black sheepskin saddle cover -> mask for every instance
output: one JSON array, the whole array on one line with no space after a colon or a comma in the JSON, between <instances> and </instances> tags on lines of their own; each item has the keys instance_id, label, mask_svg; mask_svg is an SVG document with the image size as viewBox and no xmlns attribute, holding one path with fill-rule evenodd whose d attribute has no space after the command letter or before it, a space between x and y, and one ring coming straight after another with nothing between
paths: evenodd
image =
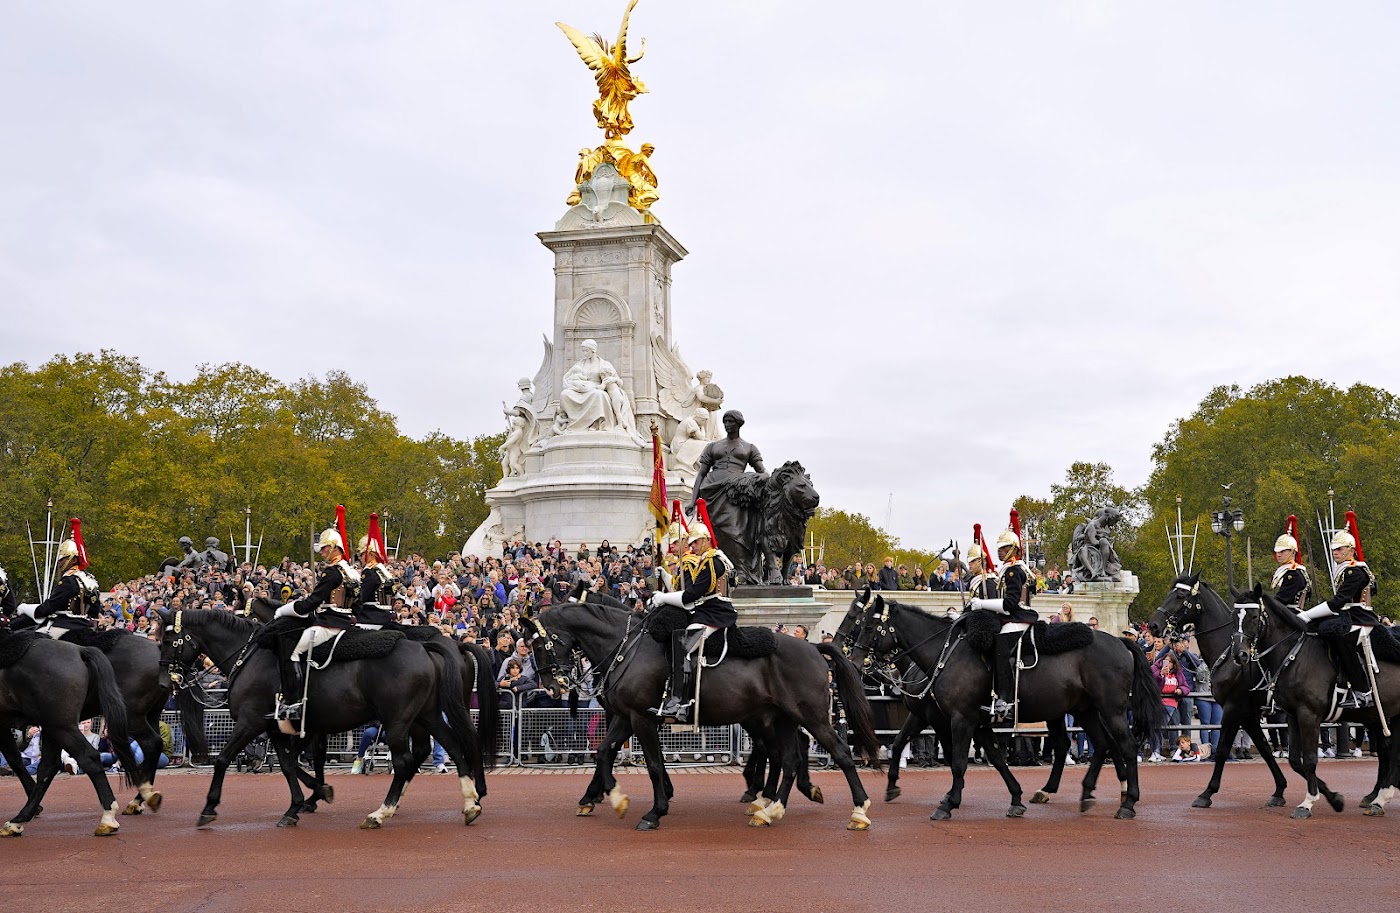
<instances>
[{"instance_id":1,"label":"black sheepskin saddle cover","mask_svg":"<svg viewBox=\"0 0 1400 913\"><path fill-rule=\"evenodd\" d=\"M1391 663L1400 663L1400 642L1396 639L1394 629L1378 625L1372 631L1370 638L1373 651L1378 660ZM1351 643L1350 621L1343 616L1336 616L1323 620L1317 627L1317 633L1328 640L1339 641L1345 638L1347 643ZM1333 649L1338 649L1334 644Z\"/></svg>"},{"instance_id":2,"label":"black sheepskin saddle cover","mask_svg":"<svg viewBox=\"0 0 1400 913\"><path fill-rule=\"evenodd\" d=\"M44 636L33 630L13 632L6 629L0 628L0 669L9 668L22 660L29 648L40 637Z\"/></svg>"},{"instance_id":3,"label":"black sheepskin saddle cover","mask_svg":"<svg viewBox=\"0 0 1400 913\"><path fill-rule=\"evenodd\" d=\"M1086 623L1070 622L1051 625L1042 621L1034 624L1028 633L1033 637L1035 646L1040 654L1050 656L1070 652L1090 646L1094 638L1094 631ZM1005 616L988 610L975 610L966 613L958 623L964 630L969 646L980 652L992 651Z\"/></svg>"},{"instance_id":4,"label":"black sheepskin saddle cover","mask_svg":"<svg viewBox=\"0 0 1400 913\"><path fill-rule=\"evenodd\" d=\"M401 630L384 629L379 631L350 628L336 641L329 641L316 647L312 652L312 661L320 666L330 659L337 661L369 660L383 658L391 653L399 641L405 639L405 635ZM308 625L306 619L282 618L265 625L256 636L257 646L277 650L283 637L299 637Z\"/></svg>"},{"instance_id":5,"label":"black sheepskin saddle cover","mask_svg":"<svg viewBox=\"0 0 1400 913\"><path fill-rule=\"evenodd\" d=\"M727 641L729 658L756 659L773 655L777 650L777 634L768 628L731 626L706 639L705 654L707 659L718 659L723 653ZM647 628L657 642L668 645L674 630L684 630L690 623L690 615L682 609L672 606L663 606L651 611L647 616Z\"/></svg>"},{"instance_id":6,"label":"black sheepskin saddle cover","mask_svg":"<svg viewBox=\"0 0 1400 913\"><path fill-rule=\"evenodd\" d=\"M382 631L394 631L401 632L406 639L413 642L421 643L439 639L443 637L441 631L431 625L397 625L392 628L385 627Z\"/></svg>"},{"instance_id":7,"label":"black sheepskin saddle cover","mask_svg":"<svg viewBox=\"0 0 1400 913\"><path fill-rule=\"evenodd\" d=\"M95 647L104 653L108 653L122 638L132 636L132 633L123 628L113 628L105 630L85 629L80 628L67 631L62 638L65 642L81 647Z\"/></svg>"}]
</instances>

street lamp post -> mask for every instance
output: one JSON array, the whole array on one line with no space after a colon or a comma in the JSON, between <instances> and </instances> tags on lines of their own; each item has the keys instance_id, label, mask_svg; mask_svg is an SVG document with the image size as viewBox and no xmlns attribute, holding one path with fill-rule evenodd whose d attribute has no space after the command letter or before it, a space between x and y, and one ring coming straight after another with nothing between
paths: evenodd
<instances>
[{"instance_id":1,"label":"street lamp post","mask_svg":"<svg viewBox=\"0 0 1400 913\"><path fill-rule=\"evenodd\" d=\"M1242 531L1244 527L1244 517L1241 509L1231 509L1232 500L1229 495L1224 495L1222 510L1212 512L1211 528L1214 533L1224 536L1226 542L1227 564L1227 584L1233 592L1232 536L1234 532Z\"/></svg>"}]
</instances>

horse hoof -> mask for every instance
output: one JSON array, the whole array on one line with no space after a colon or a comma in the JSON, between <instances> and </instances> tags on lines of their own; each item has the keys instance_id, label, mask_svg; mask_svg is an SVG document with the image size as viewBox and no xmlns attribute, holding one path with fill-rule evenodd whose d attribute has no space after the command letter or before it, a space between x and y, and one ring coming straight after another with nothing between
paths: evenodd
<instances>
[{"instance_id":1,"label":"horse hoof","mask_svg":"<svg viewBox=\"0 0 1400 913\"><path fill-rule=\"evenodd\" d=\"M1032 797L1030 801L1034 804L1048 804L1050 801L1050 794L1043 790L1038 790Z\"/></svg>"},{"instance_id":2,"label":"horse hoof","mask_svg":"<svg viewBox=\"0 0 1400 913\"><path fill-rule=\"evenodd\" d=\"M870 829L871 821L854 818L848 822L846 829L850 831L866 831Z\"/></svg>"},{"instance_id":3,"label":"horse hoof","mask_svg":"<svg viewBox=\"0 0 1400 913\"><path fill-rule=\"evenodd\" d=\"M127 816L140 815L142 812L142 807L139 799L133 799L125 806L121 812L122 815Z\"/></svg>"},{"instance_id":4,"label":"horse hoof","mask_svg":"<svg viewBox=\"0 0 1400 913\"><path fill-rule=\"evenodd\" d=\"M1275 795L1270 797L1266 803L1266 807L1282 807L1286 804L1283 797Z\"/></svg>"},{"instance_id":5,"label":"horse hoof","mask_svg":"<svg viewBox=\"0 0 1400 913\"><path fill-rule=\"evenodd\" d=\"M197 827L205 827L215 822L217 818L217 814L201 814L197 821Z\"/></svg>"},{"instance_id":6,"label":"horse hoof","mask_svg":"<svg viewBox=\"0 0 1400 913\"><path fill-rule=\"evenodd\" d=\"M749 818L748 822L748 826L753 827L769 827L772 823L770 820L762 816L756 815Z\"/></svg>"},{"instance_id":7,"label":"horse hoof","mask_svg":"<svg viewBox=\"0 0 1400 913\"><path fill-rule=\"evenodd\" d=\"M382 827L382 821L371 816L367 816L359 825L360 829L378 829Z\"/></svg>"},{"instance_id":8,"label":"horse hoof","mask_svg":"<svg viewBox=\"0 0 1400 913\"><path fill-rule=\"evenodd\" d=\"M13 823L7 822L0 829L0 838L19 837L23 835L23 825L18 825Z\"/></svg>"},{"instance_id":9,"label":"horse hoof","mask_svg":"<svg viewBox=\"0 0 1400 913\"><path fill-rule=\"evenodd\" d=\"M1133 808L1125 807L1121 807L1115 814L1115 818L1121 820L1128 820L1136 818L1136 813Z\"/></svg>"},{"instance_id":10,"label":"horse hoof","mask_svg":"<svg viewBox=\"0 0 1400 913\"><path fill-rule=\"evenodd\" d=\"M304 813L316 813L317 809L317 803L315 799L302 803L299 810Z\"/></svg>"},{"instance_id":11,"label":"horse hoof","mask_svg":"<svg viewBox=\"0 0 1400 913\"><path fill-rule=\"evenodd\" d=\"M746 810L746 815L753 816L771 804L771 800L764 798L758 798L751 803Z\"/></svg>"},{"instance_id":12,"label":"horse hoof","mask_svg":"<svg viewBox=\"0 0 1400 913\"><path fill-rule=\"evenodd\" d=\"M757 793L751 790L744 793L739 801L742 803L753 803L757 798Z\"/></svg>"},{"instance_id":13,"label":"horse hoof","mask_svg":"<svg viewBox=\"0 0 1400 913\"><path fill-rule=\"evenodd\" d=\"M809 798L813 803L820 804L824 804L824 796L819 786L813 786Z\"/></svg>"},{"instance_id":14,"label":"horse hoof","mask_svg":"<svg viewBox=\"0 0 1400 913\"><path fill-rule=\"evenodd\" d=\"M144 800L144 808L153 813L157 813L160 809L163 803L163 795L159 792L154 792Z\"/></svg>"},{"instance_id":15,"label":"horse hoof","mask_svg":"<svg viewBox=\"0 0 1400 913\"><path fill-rule=\"evenodd\" d=\"M1094 797L1080 799L1079 808L1080 813L1086 813L1096 806L1097 801Z\"/></svg>"},{"instance_id":16,"label":"horse hoof","mask_svg":"<svg viewBox=\"0 0 1400 913\"><path fill-rule=\"evenodd\" d=\"M930 817L930 820L938 821L951 820L952 816L951 810L939 806Z\"/></svg>"},{"instance_id":17,"label":"horse hoof","mask_svg":"<svg viewBox=\"0 0 1400 913\"><path fill-rule=\"evenodd\" d=\"M323 784L321 791L321 797L327 804L331 804L334 802L335 792L334 787L329 784Z\"/></svg>"},{"instance_id":18,"label":"horse hoof","mask_svg":"<svg viewBox=\"0 0 1400 913\"><path fill-rule=\"evenodd\" d=\"M476 820L481 816L482 809L479 805L472 808L464 810L464 825L470 826Z\"/></svg>"},{"instance_id":19,"label":"horse hoof","mask_svg":"<svg viewBox=\"0 0 1400 913\"><path fill-rule=\"evenodd\" d=\"M1364 808L1363 815L1370 817L1381 817L1385 815L1385 811L1384 807L1378 804L1373 804Z\"/></svg>"},{"instance_id":20,"label":"horse hoof","mask_svg":"<svg viewBox=\"0 0 1400 913\"><path fill-rule=\"evenodd\" d=\"M1013 805L1009 807L1005 817L1012 818L1020 818L1024 816L1026 812L1026 807L1023 805Z\"/></svg>"},{"instance_id":21,"label":"horse hoof","mask_svg":"<svg viewBox=\"0 0 1400 913\"><path fill-rule=\"evenodd\" d=\"M94 836L102 837L114 835L118 832L119 826L115 824L100 823L94 832Z\"/></svg>"},{"instance_id":22,"label":"horse hoof","mask_svg":"<svg viewBox=\"0 0 1400 913\"><path fill-rule=\"evenodd\" d=\"M1339 813L1343 811L1345 807L1344 796L1339 793L1335 793L1328 797L1328 801L1333 811Z\"/></svg>"},{"instance_id":23,"label":"horse hoof","mask_svg":"<svg viewBox=\"0 0 1400 913\"><path fill-rule=\"evenodd\" d=\"M576 816L581 817L585 817L592 816L594 809L594 804L584 804L579 806L576 812Z\"/></svg>"},{"instance_id":24,"label":"horse hoof","mask_svg":"<svg viewBox=\"0 0 1400 913\"><path fill-rule=\"evenodd\" d=\"M885 802L891 802L898 798L903 793L900 787L894 787L887 790L884 799Z\"/></svg>"},{"instance_id":25,"label":"horse hoof","mask_svg":"<svg viewBox=\"0 0 1400 913\"><path fill-rule=\"evenodd\" d=\"M1291 819L1307 819L1312 817L1312 813L1310 809L1299 807L1294 809L1291 815Z\"/></svg>"},{"instance_id":26,"label":"horse hoof","mask_svg":"<svg viewBox=\"0 0 1400 913\"><path fill-rule=\"evenodd\" d=\"M1212 807L1213 801L1210 797L1202 796L1198 796L1193 802L1191 807L1196 808L1208 808ZM1272 799L1269 804L1273 804Z\"/></svg>"},{"instance_id":27,"label":"horse hoof","mask_svg":"<svg viewBox=\"0 0 1400 913\"><path fill-rule=\"evenodd\" d=\"M613 809L620 820L625 817L630 807L630 797L623 796L613 804Z\"/></svg>"},{"instance_id":28,"label":"horse hoof","mask_svg":"<svg viewBox=\"0 0 1400 913\"><path fill-rule=\"evenodd\" d=\"M284 815L277 823L276 827L285 828L296 827L299 823L297 818L290 815Z\"/></svg>"},{"instance_id":29,"label":"horse hoof","mask_svg":"<svg viewBox=\"0 0 1400 913\"><path fill-rule=\"evenodd\" d=\"M636 826L636 830L643 831L650 831L659 828L659 820L648 817L644 817Z\"/></svg>"},{"instance_id":30,"label":"horse hoof","mask_svg":"<svg viewBox=\"0 0 1400 913\"><path fill-rule=\"evenodd\" d=\"M1374 802L1377 797L1376 793L1362 798L1358 804L1358 807L1364 809L1375 803Z\"/></svg>"}]
</instances>

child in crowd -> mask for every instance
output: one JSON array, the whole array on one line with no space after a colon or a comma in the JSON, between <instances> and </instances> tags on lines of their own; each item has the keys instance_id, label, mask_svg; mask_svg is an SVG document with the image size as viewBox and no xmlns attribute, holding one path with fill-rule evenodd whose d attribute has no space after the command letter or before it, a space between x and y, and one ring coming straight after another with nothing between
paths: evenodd
<instances>
[{"instance_id":1,"label":"child in crowd","mask_svg":"<svg viewBox=\"0 0 1400 913\"><path fill-rule=\"evenodd\" d=\"M1171 758L1172 762L1192 762L1199 761L1201 757L1201 749L1196 743L1192 742L1188 736L1182 735L1177 738L1177 746Z\"/></svg>"}]
</instances>

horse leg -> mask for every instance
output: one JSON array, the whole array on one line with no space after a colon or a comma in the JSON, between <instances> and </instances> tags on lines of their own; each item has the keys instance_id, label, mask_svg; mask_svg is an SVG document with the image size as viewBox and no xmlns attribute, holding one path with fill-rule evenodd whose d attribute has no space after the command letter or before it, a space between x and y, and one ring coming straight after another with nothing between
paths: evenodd
<instances>
[{"instance_id":1,"label":"horse leg","mask_svg":"<svg viewBox=\"0 0 1400 913\"><path fill-rule=\"evenodd\" d=\"M1287 785L1287 781L1274 756L1258 715L1254 713L1243 714L1241 725L1259 749L1260 753L1275 781L1275 791L1266 803L1266 807L1282 807L1285 803L1284 794ZM1231 734L1231 744L1235 735Z\"/></svg>"},{"instance_id":2,"label":"horse leg","mask_svg":"<svg viewBox=\"0 0 1400 913\"><path fill-rule=\"evenodd\" d=\"M999 773L1008 789L1010 800L1007 817L1019 818L1023 816L1026 810L1022 800L1023 793L1019 782L1012 772L1001 740L997 739L990 724L980 725L980 719L976 737L977 742L982 745L988 761Z\"/></svg>"},{"instance_id":3,"label":"horse leg","mask_svg":"<svg viewBox=\"0 0 1400 913\"><path fill-rule=\"evenodd\" d=\"M1140 797L1136 741L1128 724L1126 712L1120 712L1106 719L1102 714L1097 714L1107 737L1104 743L1113 745L1113 762L1120 784L1120 806L1114 817L1120 819L1130 819L1135 817L1135 805ZM1100 744L1092 733L1090 738L1095 738L1095 745Z\"/></svg>"},{"instance_id":4,"label":"horse leg","mask_svg":"<svg viewBox=\"0 0 1400 913\"><path fill-rule=\"evenodd\" d=\"M762 733L769 760L769 771L764 794L773 796L773 801L757 808L750 806L751 815L749 825L759 827L768 826L783 818L795 777L796 761L796 725L789 719L785 718L763 726Z\"/></svg>"},{"instance_id":5,"label":"horse leg","mask_svg":"<svg viewBox=\"0 0 1400 913\"><path fill-rule=\"evenodd\" d=\"M393 766L393 776L386 796L380 807L366 816L360 825L360 829L377 829L396 813L406 783L413 768L413 754L409 737L409 725L403 721L385 722L381 732L385 734L385 742L390 752Z\"/></svg>"},{"instance_id":6,"label":"horse leg","mask_svg":"<svg viewBox=\"0 0 1400 913\"><path fill-rule=\"evenodd\" d=\"M741 803L753 803L764 790L768 757L765 745L749 725L745 724L744 728L748 730L753 742L753 748L744 768L744 777L746 789L740 800Z\"/></svg>"},{"instance_id":7,"label":"horse leg","mask_svg":"<svg viewBox=\"0 0 1400 913\"><path fill-rule=\"evenodd\" d=\"M659 827L660 821L669 811L669 798L666 793L665 762L656 721L648 715L634 714L631 721L633 730L642 748L653 789L653 806L643 817L637 826L637 830L653 830Z\"/></svg>"},{"instance_id":8,"label":"horse leg","mask_svg":"<svg viewBox=\"0 0 1400 913\"><path fill-rule=\"evenodd\" d=\"M1371 807L1382 789L1387 785L1385 781L1388 768L1388 740L1382 734L1378 724L1367 723L1366 727L1369 744L1376 753L1378 761L1377 768L1377 780L1372 791L1361 799L1360 806L1364 809Z\"/></svg>"},{"instance_id":9,"label":"horse leg","mask_svg":"<svg viewBox=\"0 0 1400 913\"><path fill-rule=\"evenodd\" d=\"M288 809L276 824L278 828L293 827L298 824L300 811L304 803L304 798L298 778L298 757L300 740L280 734L270 734L269 741L278 756L279 767L288 785L290 794L290 803Z\"/></svg>"},{"instance_id":10,"label":"horse leg","mask_svg":"<svg viewBox=\"0 0 1400 913\"><path fill-rule=\"evenodd\" d=\"M131 737L136 741L143 755L139 771L132 772L138 782L137 795L122 810L121 815L138 815L147 809L153 812L159 811L163 798L154 788L153 783L163 746L157 729L152 727L147 718L134 718L129 720Z\"/></svg>"},{"instance_id":11,"label":"horse leg","mask_svg":"<svg viewBox=\"0 0 1400 913\"><path fill-rule=\"evenodd\" d=\"M214 772L206 798L206 803L197 821L197 827L204 827L214 822L217 817L217 807L221 800L223 783L227 771L238 755L264 729L265 721L260 719L236 718L234 728L223 748L213 761Z\"/></svg>"},{"instance_id":12,"label":"horse leg","mask_svg":"<svg viewBox=\"0 0 1400 913\"><path fill-rule=\"evenodd\" d=\"M847 825L848 830L866 831L872 824L868 814L871 801L860 779L850 748L841 740L827 717L828 713L827 704L823 702L819 713L809 713L803 724L843 772L851 789L853 802L853 811Z\"/></svg>"},{"instance_id":13,"label":"horse leg","mask_svg":"<svg viewBox=\"0 0 1400 913\"><path fill-rule=\"evenodd\" d=\"M94 836L109 836L117 833L119 826L116 816L118 805L97 751L77 730L59 732L58 745L72 756L78 766L89 778L93 784L103 811L98 825L94 832Z\"/></svg>"},{"instance_id":14,"label":"horse leg","mask_svg":"<svg viewBox=\"0 0 1400 913\"><path fill-rule=\"evenodd\" d=\"M34 786L21 810L0 828L0 837L14 837L21 836L25 825L36 816L43 797L60 768L60 755L56 735L49 737L49 741L41 745L41 757L36 769ZM99 801L105 801L99 788ZM108 787L107 794L111 797L111 791ZM115 797L111 801L115 806Z\"/></svg>"},{"instance_id":15,"label":"horse leg","mask_svg":"<svg viewBox=\"0 0 1400 913\"><path fill-rule=\"evenodd\" d=\"M1324 795L1323 791L1325 787L1317 776L1318 720L1316 714L1308 712L1306 718L1296 715L1290 733L1295 737L1290 740L1290 763L1303 775L1307 782L1306 794L1302 803L1294 809L1291 817L1295 819L1304 819L1312 817L1312 808L1315 802ZM1298 761L1293 763L1295 755Z\"/></svg>"},{"instance_id":16,"label":"horse leg","mask_svg":"<svg viewBox=\"0 0 1400 913\"><path fill-rule=\"evenodd\" d=\"M1044 787L1033 795L1031 801L1039 804L1048 803L1051 795L1057 794L1071 742L1063 716L1061 715L1054 721L1047 721L1047 739L1052 752L1053 761L1050 776Z\"/></svg>"},{"instance_id":17,"label":"horse leg","mask_svg":"<svg viewBox=\"0 0 1400 913\"><path fill-rule=\"evenodd\" d=\"M1105 762L1112 759L1117 770L1118 753L1114 748L1106 729L1101 722L1097 713L1088 713L1076 717L1095 747L1094 755L1089 764L1082 782L1079 810L1082 814L1095 806L1097 801L1094 795L1098 780Z\"/></svg>"},{"instance_id":18,"label":"horse leg","mask_svg":"<svg viewBox=\"0 0 1400 913\"><path fill-rule=\"evenodd\" d=\"M318 801L333 802L334 790L325 780L324 770L328 752L328 737L324 734L315 736L310 749L312 757L312 771L306 771L298 763L296 770L299 781L312 793L303 804L301 811L307 813L316 813Z\"/></svg>"},{"instance_id":19,"label":"horse leg","mask_svg":"<svg viewBox=\"0 0 1400 913\"><path fill-rule=\"evenodd\" d=\"M459 783L464 803L463 810L464 824L470 826L481 814L480 796L474 774L474 767L468 751L459 741L456 734L441 714L434 709L428 715L433 736L438 740L452 759L458 774Z\"/></svg>"},{"instance_id":20,"label":"horse leg","mask_svg":"<svg viewBox=\"0 0 1400 913\"><path fill-rule=\"evenodd\" d=\"M959 716L952 720L944 747L948 758L952 778L950 787L931 816L931 820L939 821L952 819L952 811L960 806L973 730L968 721Z\"/></svg>"},{"instance_id":21,"label":"horse leg","mask_svg":"<svg viewBox=\"0 0 1400 913\"><path fill-rule=\"evenodd\" d=\"M1212 806L1214 794L1219 791L1225 765L1235 738L1240 728L1241 713L1238 702L1231 700L1222 705L1221 727L1216 749L1212 756L1213 768L1212 775L1206 788L1192 803L1193 808L1208 808ZM1279 785L1276 778L1277 794L1282 802L1282 793L1287 784ZM1280 772L1276 777L1283 777ZM1224 745L1224 751L1219 747Z\"/></svg>"},{"instance_id":22,"label":"horse leg","mask_svg":"<svg viewBox=\"0 0 1400 913\"><path fill-rule=\"evenodd\" d=\"M921 735L926 725L921 715L911 712L892 743L890 750L890 762L887 775L887 788L884 801L891 802L900 796L902 791L898 785L900 770L900 759L907 744Z\"/></svg>"},{"instance_id":23,"label":"horse leg","mask_svg":"<svg viewBox=\"0 0 1400 913\"><path fill-rule=\"evenodd\" d=\"M27 798L33 793L35 786L34 780L28 772L21 752L11 730L7 727L0 727L0 753L4 758L10 770L19 781ZM41 809L35 812L36 816L40 813Z\"/></svg>"},{"instance_id":24,"label":"horse leg","mask_svg":"<svg viewBox=\"0 0 1400 913\"><path fill-rule=\"evenodd\" d=\"M1367 816L1384 816L1387 803L1394 797L1397 788L1400 772L1397 768L1396 757L1391 745L1391 738L1386 738L1375 730L1369 730L1370 736L1373 740L1380 736L1380 742L1372 741L1377 746L1378 764L1378 790L1371 804L1367 806L1364 812ZM1392 719L1387 722L1393 733L1397 725L1397 719Z\"/></svg>"},{"instance_id":25,"label":"horse leg","mask_svg":"<svg viewBox=\"0 0 1400 913\"><path fill-rule=\"evenodd\" d=\"M624 817L630 804L630 797L621 792L617 785L613 772L614 766L621 747L632 734L631 727L625 718L620 715L610 714L607 719L607 729L597 751L594 775L578 807L576 816L590 816L595 806L606 796L619 817Z\"/></svg>"}]
</instances>

